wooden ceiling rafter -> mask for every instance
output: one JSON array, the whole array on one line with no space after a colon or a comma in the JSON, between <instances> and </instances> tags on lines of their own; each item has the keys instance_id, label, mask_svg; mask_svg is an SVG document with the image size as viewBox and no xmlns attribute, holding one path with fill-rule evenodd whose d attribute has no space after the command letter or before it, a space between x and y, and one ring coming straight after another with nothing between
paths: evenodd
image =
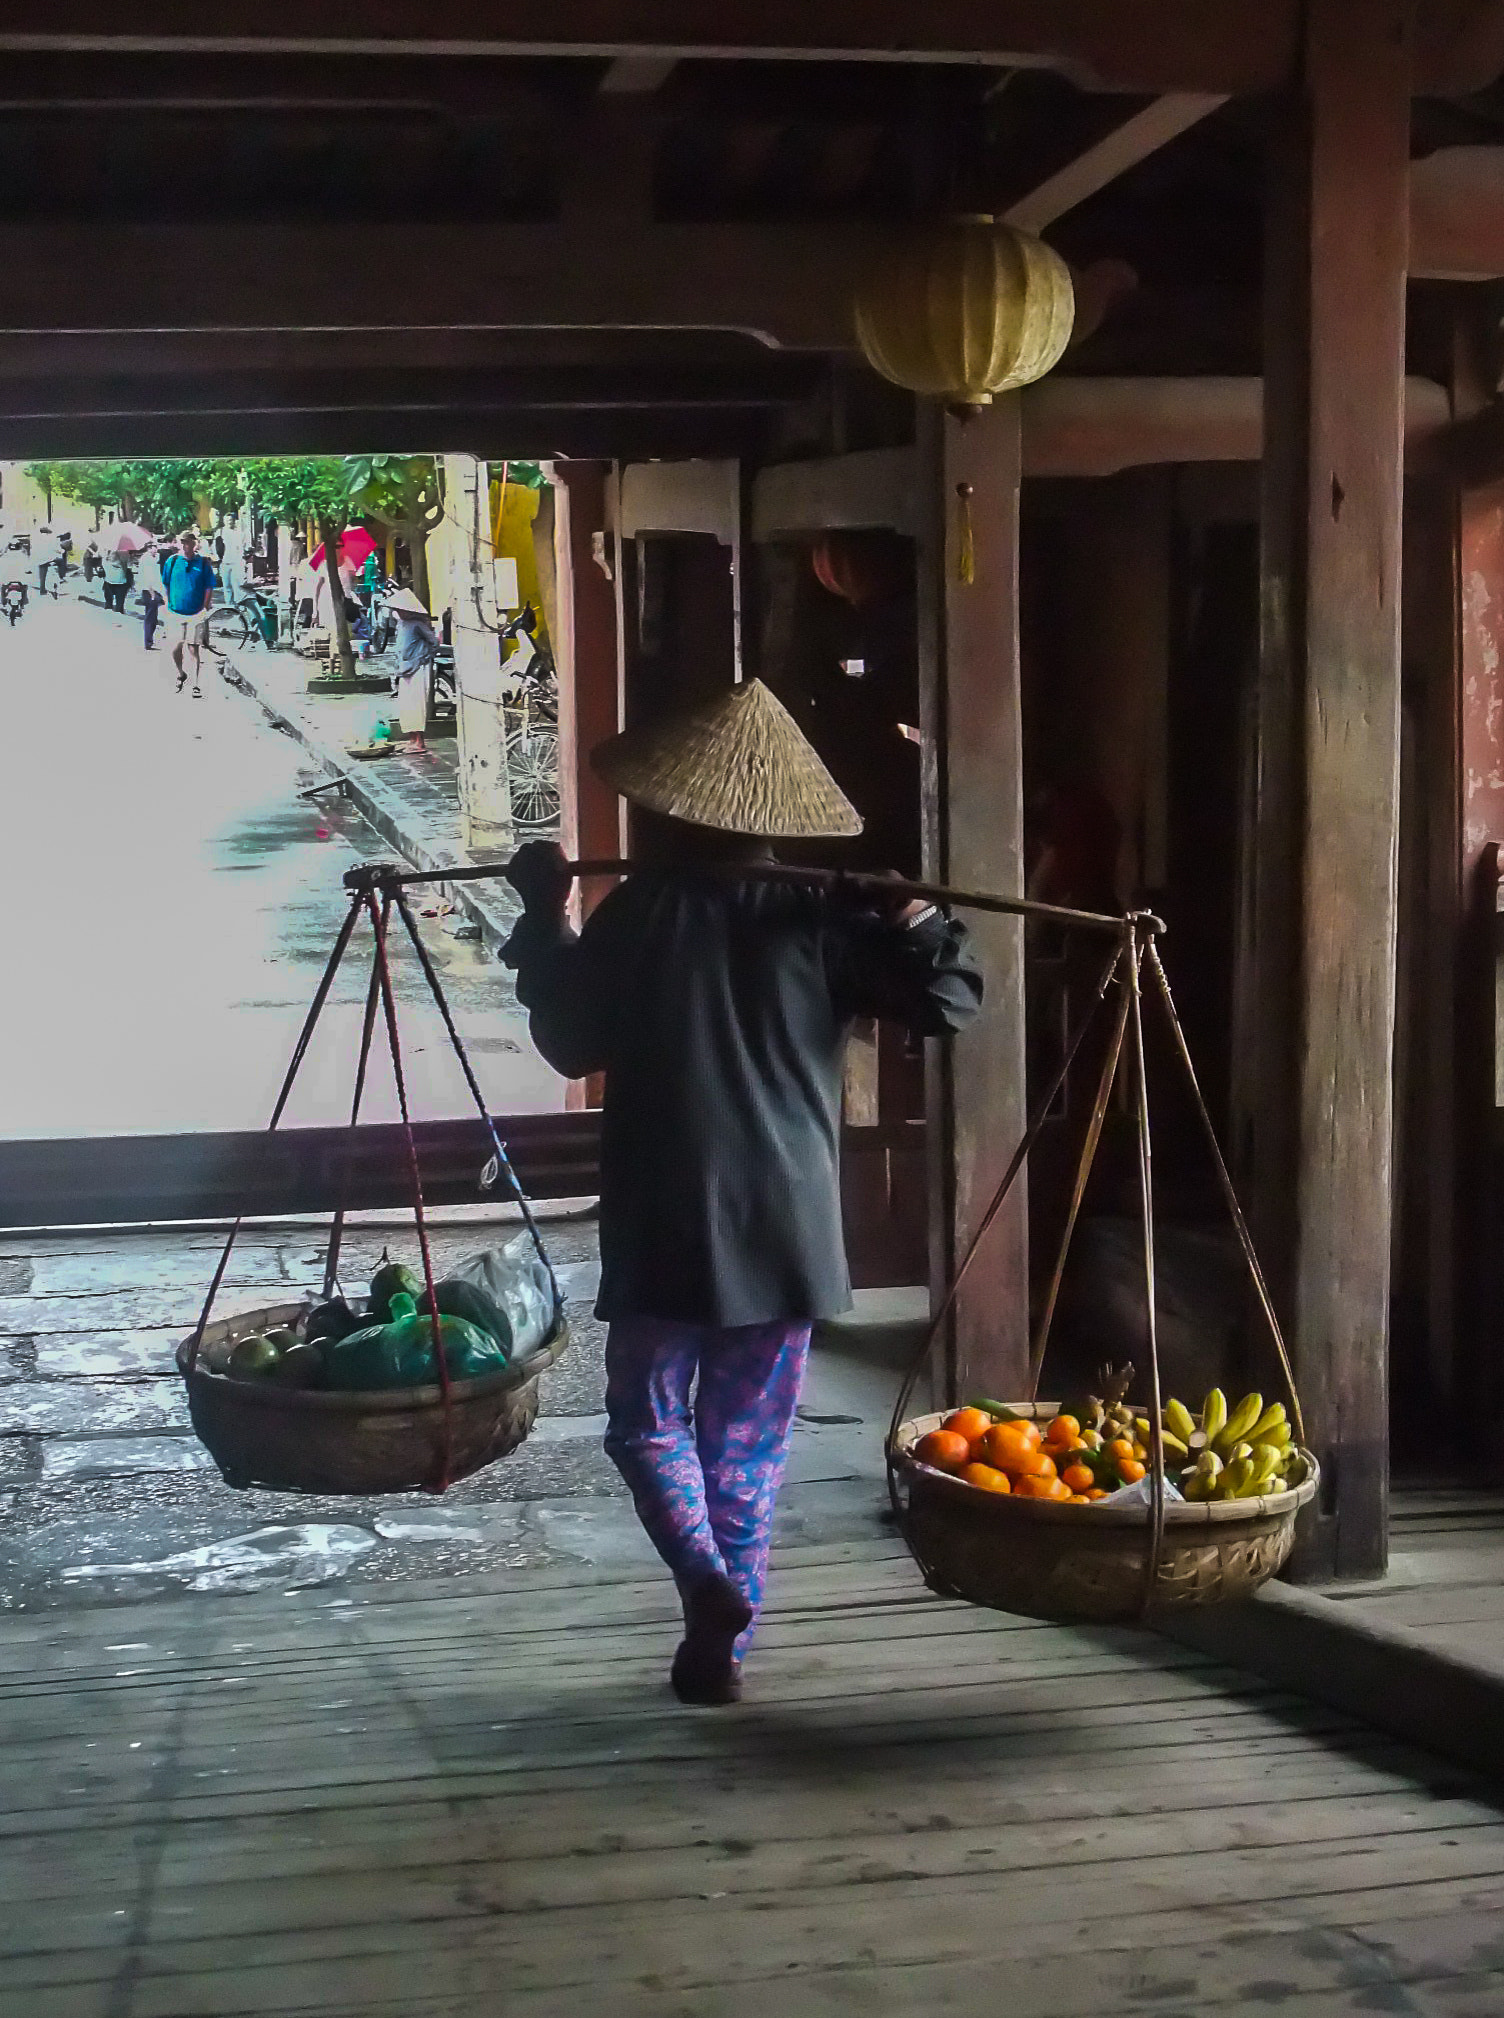
<instances>
[{"instance_id":1,"label":"wooden ceiling rafter","mask_svg":"<svg viewBox=\"0 0 1504 2018\"><path fill-rule=\"evenodd\" d=\"M1158 93L1186 91L1254 93L1277 87L1295 73L1299 43L1301 0L996 0L932 0L920 11L908 0L828 0L817 10L800 0L725 0L712 11L700 0L553 0L545 10L514 0L469 0L447 7L439 24L430 0L365 0L354 28L347 0L305 0L256 34L237 16L200 12L186 29L180 0L72 0L61 14L55 0L7 0L0 50L83 54L119 49L207 51L231 58L267 51L333 56L580 57L605 59L849 61L1057 68L1096 88ZM1418 0L1415 68L1417 90L1451 95L1481 88L1504 71L1504 14L1493 0Z\"/></svg>"},{"instance_id":2,"label":"wooden ceiling rafter","mask_svg":"<svg viewBox=\"0 0 1504 2018\"><path fill-rule=\"evenodd\" d=\"M1227 102L1225 93L1174 93L1161 95L1005 208L1004 218L1021 229L1038 234L1146 159L1196 126Z\"/></svg>"}]
</instances>

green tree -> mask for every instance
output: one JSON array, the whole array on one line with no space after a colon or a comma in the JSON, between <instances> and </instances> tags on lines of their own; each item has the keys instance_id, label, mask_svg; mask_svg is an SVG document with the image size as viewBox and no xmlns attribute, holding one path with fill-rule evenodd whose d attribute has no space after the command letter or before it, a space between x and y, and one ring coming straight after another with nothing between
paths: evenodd
<instances>
[{"instance_id":1,"label":"green tree","mask_svg":"<svg viewBox=\"0 0 1504 2018\"><path fill-rule=\"evenodd\" d=\"M442 489L435 457L428 455L391 455L346 456L344 463L351 501L362 514L376 519L405 541L412 559L415 591L426 606L430 601L425 541L443 517Z\"/></svg>"},{"instance_id":2,"label":"green tree","mask_svg":"<svg viewBox=\"0 0 1504 2018\"><path fill-rule=\"evenodd\" d=\"M113 509L148 523L155 531L173 531L196 519L201 502L223 511L237 510L245 495L239 464L228 458L154 459L38 462L28 466L28 473L47 490L49 498L68 498L97 510Z\"/></svg>"},{"instance_id":3,"label":"green tree","mask_svg":"<svg viewBox=\"0 0 1504 2018\"><path fill-rule=\"evenodd\" d=\"M343 585L338 574L338 544L352 508L346 461L336 456L297 458L259 458L242 465L242 481L262 507L284 523L314 522L324 549L324 565L331 585L335 643L341 672L348 677L355 670Z\"/></svg>"}]
</instances>

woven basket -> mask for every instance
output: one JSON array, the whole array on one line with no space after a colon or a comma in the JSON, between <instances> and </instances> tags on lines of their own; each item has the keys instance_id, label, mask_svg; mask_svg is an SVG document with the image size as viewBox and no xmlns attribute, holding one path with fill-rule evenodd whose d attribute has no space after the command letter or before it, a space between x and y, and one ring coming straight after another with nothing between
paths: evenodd
<instances>
[{"instance_id":1,"label":"woven basket","mask_svg":"<svg viewBox=\"0 0 1504 2018\"><path fill-rule=\"evenodd\" d=\"M913 1460L913 1443L945 1419L940 1412L904 1421L895 1434L889 1456L899 1488L903 1534L930 1587L940 1594L1034 1618L1073 1623L1135 1623L1167 1611L1249 1597L1284 1565L1293 1544L1296 1514L1315 1494L1320 1474L1315 1458L1301 1450L1302 1469L1296 1483L1276 1493L1236 1501L1166 1502L1162 1551L1152 1592L1145 1591L1152 1519L1149 1506L1073 1505L988 1492ZM1058 1403L1020 1404L1016 1413L1047 1422L1057 1411Z\"/></svg>"},{"instance_id":2,"label":"woven basket","mask_svg":"<svg viewBox=\"0 0 1504 2018\"><path fill-rule=\"evenodd\" d=\"M446 1463L446 1412L438 1386L367 1392L322 1392L233 1379L191 1362L192 1338L180 1343L176 1360L185 1380L192 1424L228 1484L327 1494L381 1494L432 1488L443 1477L457 1481L512 1451L524 1441L538 1412L538 1377L568 1346L568 1328L563 1321L539 1350L495 1375L451 1385ZM291 1325L307 1306L286 1302L211 1322L204 1330L203 1347Z\"/></svg>"}]
</instances>

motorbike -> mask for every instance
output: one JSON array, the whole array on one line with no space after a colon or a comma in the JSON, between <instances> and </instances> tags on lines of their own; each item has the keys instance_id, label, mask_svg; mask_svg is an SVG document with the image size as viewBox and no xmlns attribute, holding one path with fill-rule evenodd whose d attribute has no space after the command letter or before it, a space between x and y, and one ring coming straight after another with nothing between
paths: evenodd
<instances>
[{"instance_id":1,"label":"motorbike","mask_svg":"<svg viewBox=\"0 0 1504 2018\"><path fill-rule=\"evenodd\" d=\"M3 613L9 624L13 628L26 608L29 597L28 583L13 579L0 586L0 613Z\"/></svg>"}]
</instances>

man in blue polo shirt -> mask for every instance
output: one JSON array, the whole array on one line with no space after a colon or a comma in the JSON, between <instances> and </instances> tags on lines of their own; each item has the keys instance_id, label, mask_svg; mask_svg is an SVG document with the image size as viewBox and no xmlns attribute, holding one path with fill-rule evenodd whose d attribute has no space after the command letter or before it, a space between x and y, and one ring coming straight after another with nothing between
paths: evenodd
<instances>
[{"instance_id":1,"label":"man in blue polo shirt","mask_svg":"<svg viewBox=\"0 0 1504 2018\"><path fill-rule=\"evenodd\" d=\"M187 678L184 650L191 654L193 665L193 698L201 698L200 675L202 646L207 642L208 620L215 580L213 564L198 551L197 534L191 527L180 534L179 549L162 562L161 571L166 600L166 629L178 675L177 690L181 692Z\"/></svg>"}]
</instances>

